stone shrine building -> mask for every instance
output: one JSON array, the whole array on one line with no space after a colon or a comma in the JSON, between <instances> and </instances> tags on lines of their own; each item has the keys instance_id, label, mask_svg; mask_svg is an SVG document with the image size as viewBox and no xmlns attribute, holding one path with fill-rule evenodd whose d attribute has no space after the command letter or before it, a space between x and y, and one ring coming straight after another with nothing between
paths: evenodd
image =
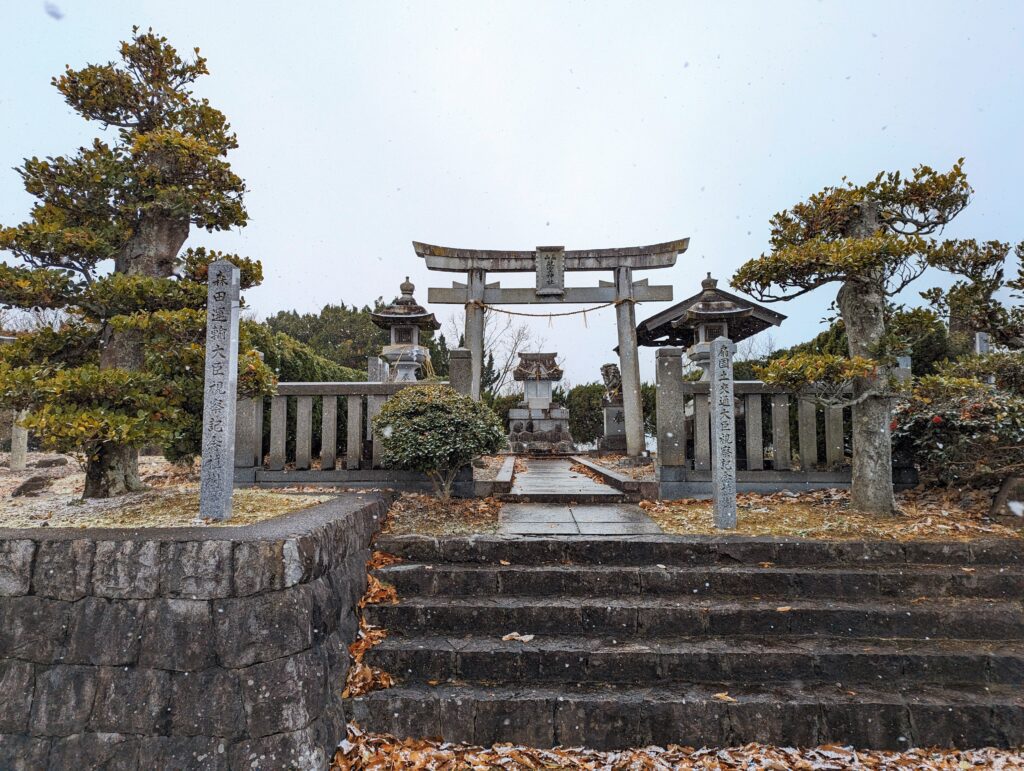
<instances>
[{"instance_id":1,"label":"stone shrine building","mask_svg":"<svg viewBox=\"0 0 1024 771\"><path fill-rule=\"evenodd\" d=\"M564 372L556 363L556 353L519 353L520 361L513 374L513 379L524 384L524 402L509 411L509 439L511 451L515 453L544 454L568 454L575 451L568 425L569 409L552 405L553 384L561 380Z\"/></svg>"},{"instance_id":2,"label":"stone shrine building","mask_svg":"<svg viewBox=\"0 0 1024 771\"><path fill-rule=\"evenodd\" d=\"M429 370L430 358L428 349L420 344L420 331L434 331L440 329L440 324L436 321L435 316L417 303L413 296L415 287L407 277L400 287L401 295L379 311L371 312L371 319L375 325L390 332L390 343L383 348L380 356L386 363L386 370L379 379L394 381L416 381L421 368Z\"/></svg>"}]
</instances>

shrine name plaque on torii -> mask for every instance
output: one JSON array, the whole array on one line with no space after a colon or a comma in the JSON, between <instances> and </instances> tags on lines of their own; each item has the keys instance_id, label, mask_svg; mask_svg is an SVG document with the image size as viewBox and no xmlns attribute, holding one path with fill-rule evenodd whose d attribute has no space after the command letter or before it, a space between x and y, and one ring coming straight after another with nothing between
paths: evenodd
<instances>
[{"instance_id":1,"label":"shrine name plaque on torii","mask_svg":"<svg viewBox=\"0 0 1024 771\"><path fill-rule=\"evenodd\" d=\"M615 304L627 447L627 454L637 456L645 450L636 329L635 303L646 301L672 301L672 286L650 286L646 279L633 281L633 271L673 267L678 255L687 250L689 238L646 246L566 251L563 246L540 246L532 251L512 251L461 249L413 242L414 249L430 270L466 273L466 283L454 282L450 288L428 288L428 303L464 305L466 311L465 338L472 359L472 396L479 400L483 353L484 311L487 306L518 304ZM536 277L536 288L502 288L498 282L487 283L487 273L533 272ZM565 287L564 274L572 271L612 271L614 281L600 281L596 287Z\"/></svg>"}]
</instances>

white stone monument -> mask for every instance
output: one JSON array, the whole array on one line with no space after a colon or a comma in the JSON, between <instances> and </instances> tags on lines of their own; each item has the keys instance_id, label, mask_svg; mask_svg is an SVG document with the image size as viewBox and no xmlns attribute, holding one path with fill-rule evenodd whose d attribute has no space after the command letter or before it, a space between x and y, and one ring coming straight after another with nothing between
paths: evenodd
<instances>
[{"instance_id":1,"label":"white stone monument","mask_svg":"<svg viewBox=\"0 0 1024 771\"><path fill-rule=\"evenodd\" d=\"M240 279L240 270L229 261L219 260L209 265L203 420L200 501L200 517L208 519L225 520L230 518L233 483L235 425L237 389Z\"/></svg>"},{"instance_id":2,"label":"white stone monument","mask_svg":"<svg viewBox=\"0 0 1024 771\"><path fill-rule=\"evenodd\" d=\"M718 337L710 343L710 394L713 510L715 527L721 529L735 529L737 521L736 496L736 456L733 369L732 361L736 346L728 338Z\"/></svg>"}]
</instances>

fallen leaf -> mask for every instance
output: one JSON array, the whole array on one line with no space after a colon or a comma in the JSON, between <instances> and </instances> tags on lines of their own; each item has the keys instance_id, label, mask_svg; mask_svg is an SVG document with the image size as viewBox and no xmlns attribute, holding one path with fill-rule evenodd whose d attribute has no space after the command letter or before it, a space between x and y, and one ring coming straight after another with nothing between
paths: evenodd
<instances>
[{"instance_id":1,"label":"fallen leaf","mask_svg":"<svg viewBox=\"0 0 1024 771\"><path fill-rule=\"evenodd\" d=\"M535 635L531 634L527 635L522 635L516 631L503 636L501 639L504 641L510 641L514 640L522 642L529 642L534 639Z\"/></svg>"},{"instance_id":2,"label":"fallen leaf","mask_svg":"<svg viewBox=\"0 0 1024 771\"><path fill-rule=\"evenodd\" d=\"M791 606L781 606L776 608L777 613L778 612L788 612L792 610Z\"/></svg>"},{"instance_id":3,"label":"fallen leaf","mask_svg":"<svg viewBox=\"0 0 1024 771\"><path fill-rule=\"evenodd\" d=\"M722 692L714 694L713 699L724 702L736 702L737 700L729 695L728 692Z\"/></svg>"}]
</instances>

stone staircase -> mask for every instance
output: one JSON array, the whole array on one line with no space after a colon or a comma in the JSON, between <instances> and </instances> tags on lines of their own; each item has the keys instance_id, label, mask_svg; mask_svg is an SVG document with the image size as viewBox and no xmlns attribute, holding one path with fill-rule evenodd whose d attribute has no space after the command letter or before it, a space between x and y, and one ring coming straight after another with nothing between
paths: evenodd
<instances>
[{"instance_id":1,"label":"stone staircase","mask_svg":"<svg viewBox=\"0 0 1024 771\"><path fill-rule=\"evenodd\" d=\"M537 746L584 745L599 749L673 743L700 746L725 746L757 741L786 745L848 744L870 748L1021 746L1024 736L1024 541L882 543L802 541L755 538L687 538L670 536L535 538L402 536L381 538L375 547L405 560L377 572L398 590L399 604L366 607L368 621L391 632L366 660L392 674L399 685L352 700L353 721L371 731L485 744L505 741ZM527 641L501 639L511 632L534 636Z\"/></svg>"}]
</instances>

